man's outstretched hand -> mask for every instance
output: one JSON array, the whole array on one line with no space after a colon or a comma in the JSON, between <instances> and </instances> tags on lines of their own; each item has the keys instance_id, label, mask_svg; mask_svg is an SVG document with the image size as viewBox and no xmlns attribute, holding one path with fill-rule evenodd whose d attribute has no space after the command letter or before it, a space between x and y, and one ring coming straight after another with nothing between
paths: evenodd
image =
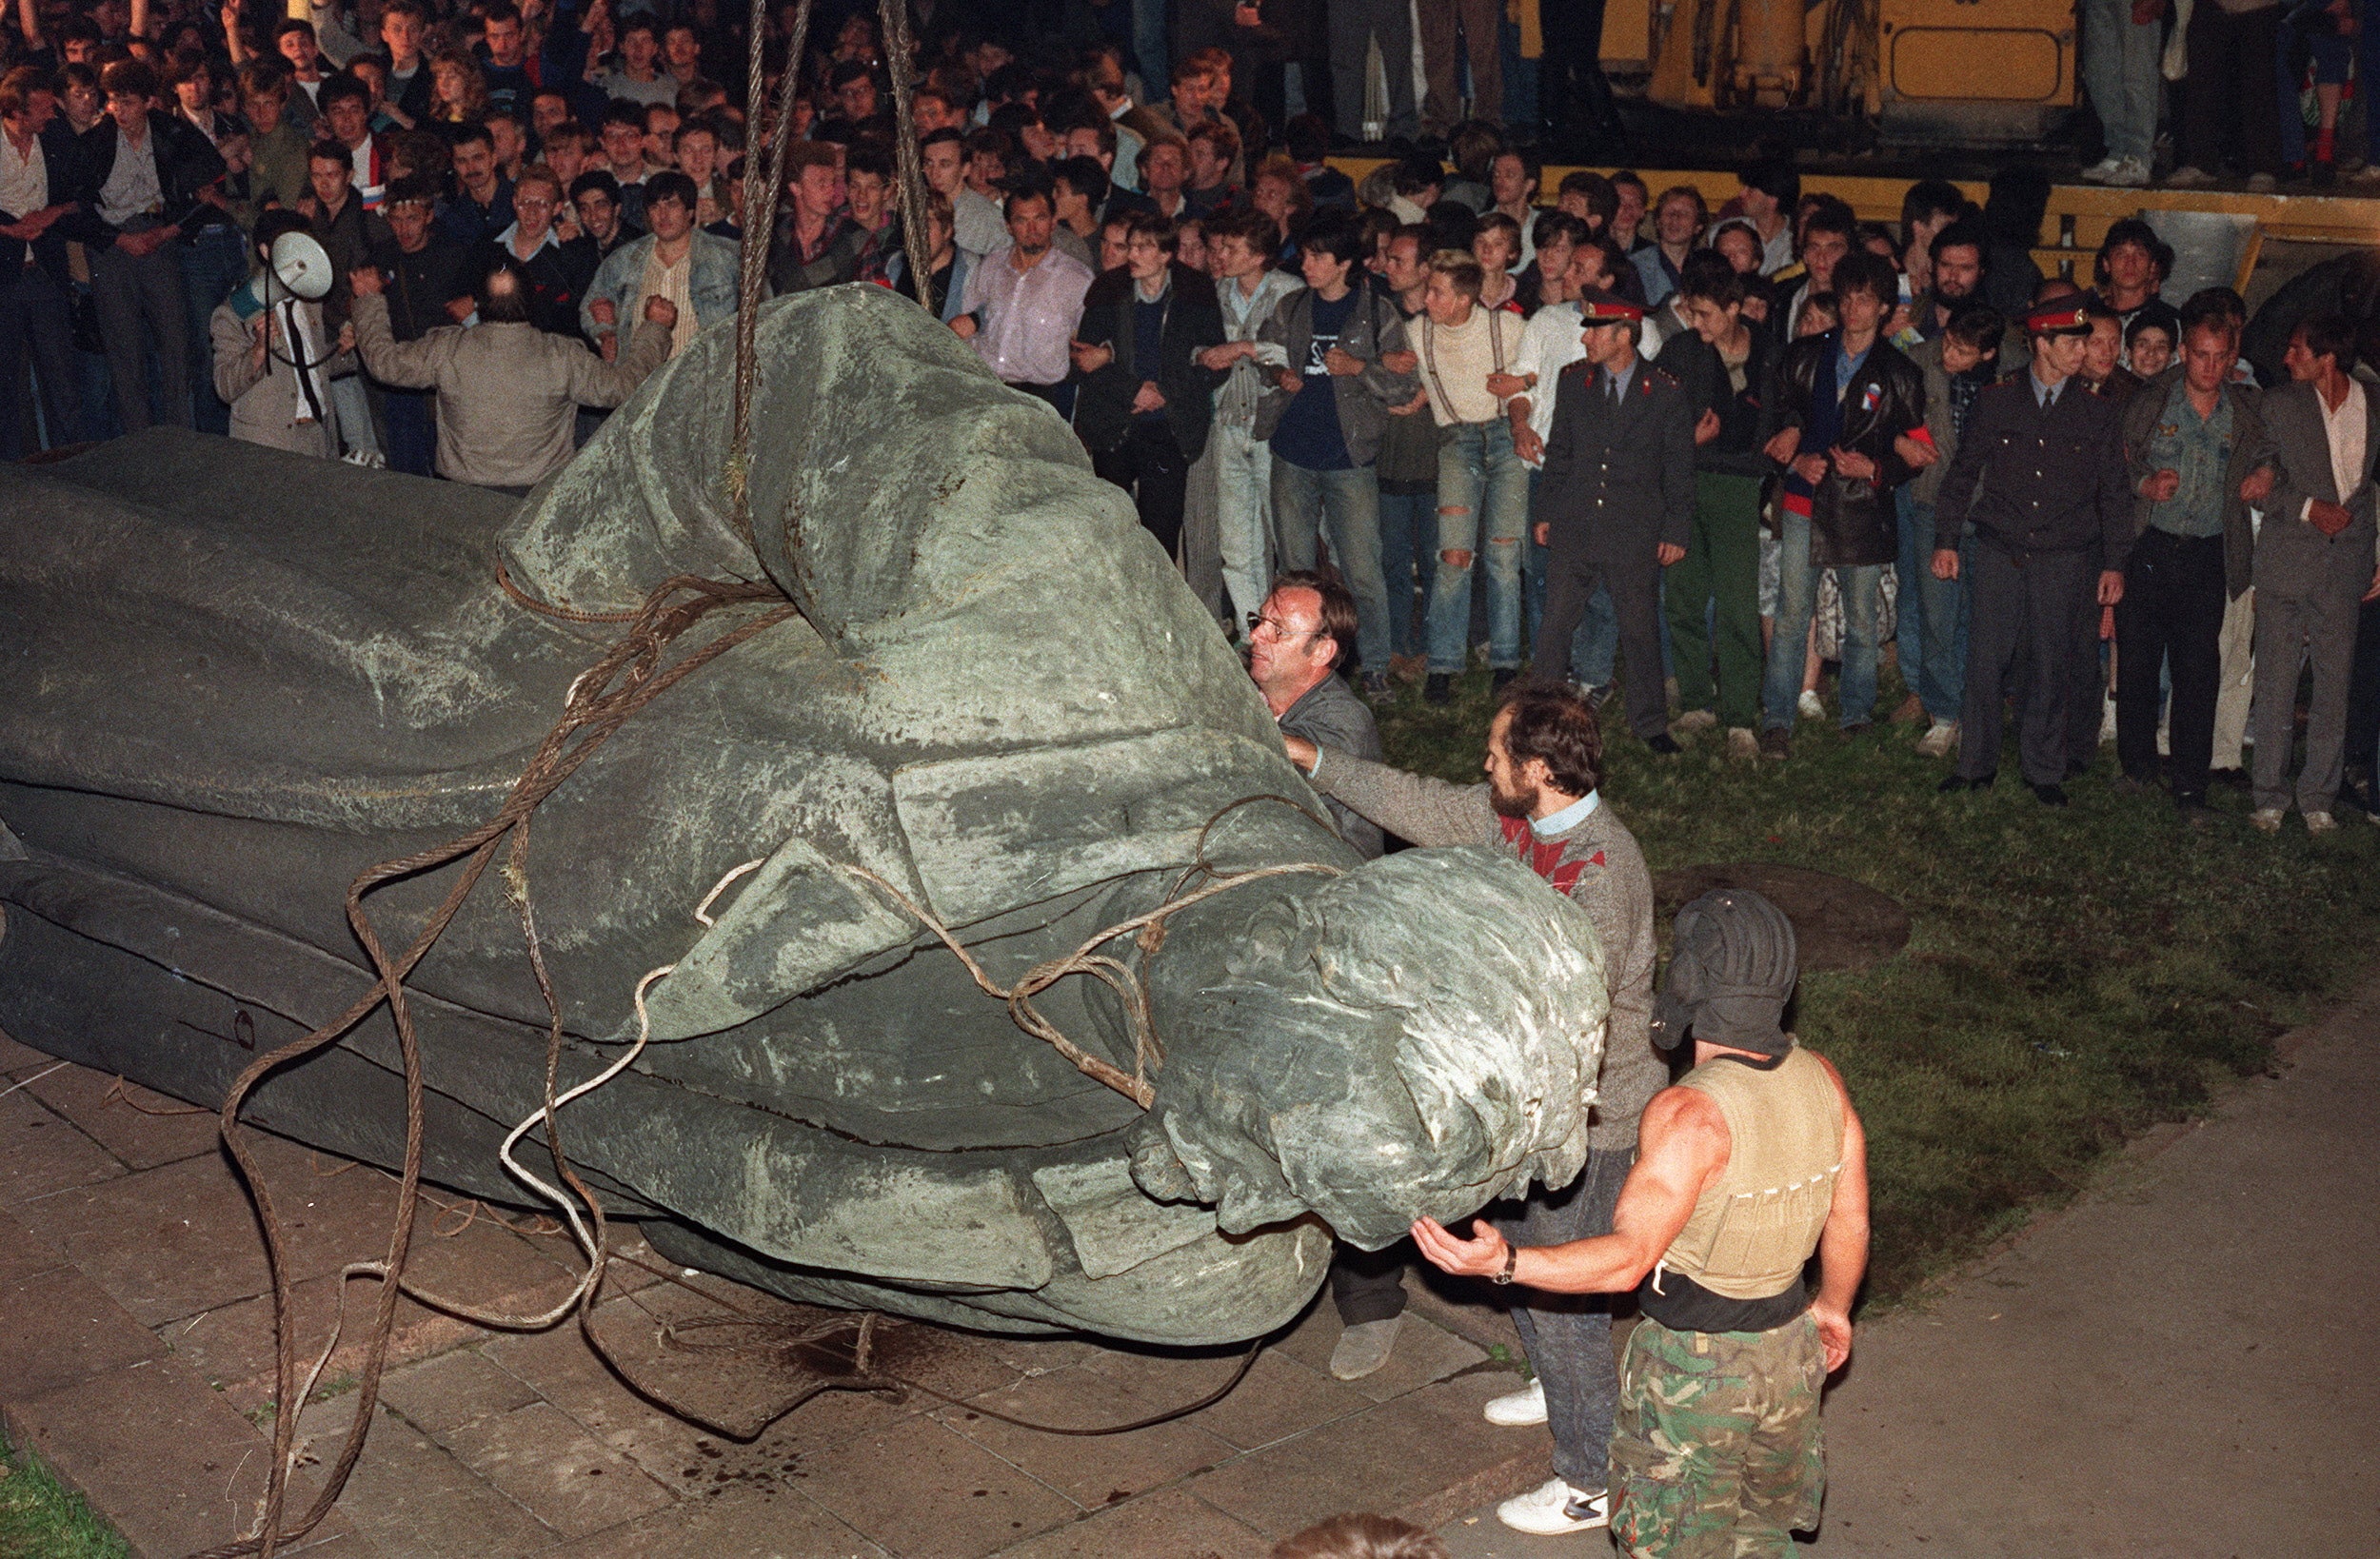
<instances>
[{"instance_id":1,"label":"man's outstretched hand","mask_svg":"<svg viewBox=\"0 0 2380 1559\"><path fill-rule=\"evenodd\" d=\"M1475 1219L1472 1226L1477 1237L1468 1240L1458 1237L1433 1219L1425 1216L1412 1224L1411 1232L1417 1247L1432 1264L1452 1274L1490 1278L1503 1273L1511 1245L1485 1219Z\"/></svg>"}]
</instances>

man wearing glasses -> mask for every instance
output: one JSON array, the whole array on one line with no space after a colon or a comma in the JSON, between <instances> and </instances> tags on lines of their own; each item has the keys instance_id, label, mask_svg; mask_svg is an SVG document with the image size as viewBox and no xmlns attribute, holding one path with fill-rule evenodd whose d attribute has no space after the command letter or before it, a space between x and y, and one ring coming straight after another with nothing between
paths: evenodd
<instances>
[{"instance_id":1,"label":"man wearing glasses","mask_svg":"<svg viewBox=\"0 0 2380 1559\"><path fill-rule=\"evenodd\" d=\"M1357 641L1358 609L1352 593L1335 579L1302 569L1280 574L1259 610L1248 614L1249 672L1289 743L1378 763L1384 753L1371 712L1337 672ZM1331 1274L1332 1295L1343 1326L1329 1365L1333 1375L1342 1380L1362 1379L1387 1363L1406 1303L1401 1277L1406 1242L1401 1240L1378 1253L1337 1246ZM1326 797L1323 801L1343 838L1368 860L1383 854L1382 829L1343 803Z\"/></svg>"},{"instance_id":2,"label":"man wearing glasses","mask_svg":"<svg viewBox=\"0 0 2380 1559\"><path fill-rule=\"evenodd\" d=\"M596 268L585 261L585 252L565 246L553 229L553 218L562 202L561 182L550 170L540 165L526 168L515 185L513 199L515 221L487 242L474 258L474 273L483 276L507 258L529 285L530 322L545 332L576 338L580 333L580 304Z\"/></svg>"},{"instance_id":3,"label":"man wearing glasses","mask_svg":"<svg viewBox=\"0 0 2380 1559\"><path fill-rule=\"evenodd\" d=\"M1337 672L1356 644L1357 612L1352 594L1336 580L1311 570L1280 574L1259 609L1247 615L1250 673L1283 733L1333 752L1379 762L1384 752L1372 713ZM1368 860L1383 854L1382 830L1343 803L1324 799L1341 836Z\"/></svg>"}]
</instances>

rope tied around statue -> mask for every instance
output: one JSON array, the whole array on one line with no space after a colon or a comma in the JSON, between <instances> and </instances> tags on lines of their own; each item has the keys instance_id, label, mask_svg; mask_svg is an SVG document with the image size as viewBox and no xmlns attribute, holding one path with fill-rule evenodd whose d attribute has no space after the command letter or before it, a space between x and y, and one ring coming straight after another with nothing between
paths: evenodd
<instances>
[{"instance_id":1,"label":"rope tied around statue","mask_svg":"<svg viewBox=\"0 0 2380 1559\"><path fill-rule=\"evenodd\" d=\"M330 1022L257 1058L235 1078L219 1112L221 1135L253 1201L271 1276L276 1340L273 1457L257 1534L208 1550L197 1559L266 1558L316 1528L339 1498L367 1440L387 1361L399 1295L495 1331L545 1331L575 1312L588 1344L638 1393L688 1421L745 1439L820 1389L916 1390L942 1398L931 1386L869 1371L874 1316L863 1317L846 1374L803 1394L740 1433L635 1376L590 1323L610 1259L604 1205L572 1168L561 1135L560 1107L605 1084L639 1058L650 1036L645 996L675 964L648 971L632 992L639 1034L625 1053L587 1080L559 1091L565 1023L537 932L528 863L532 817L634 714L712 661L799 613L775 585L676 576L658 585L633 614L596 614L541 603L500 575L506 596L528 610L576 623L627 620L627 630L570 684L563 710L493 818L451 840L360 872L345 896L347 918L371 964L375 983ZM501 849L506 895L548 1017L543 1105L516 1125L499 1151L505 1168L560 1210L588 1266L570 1294L534 1315L494 1312L422 1289L406 1275L421 1190L426 1082L406 980L448 928ZM404 1070L407 1117L399 1192L386 1257L343 1267L331 1335L300 1382L292 1280L280 1215L245 1141L240 1110L264 1077L337 1042L385 1001L388 1005ZM1144 975L1171 916L1240 884L1294 874L1340 875L1341 867L1297 861L1223 874L1206 860L1207 838L1227 814L1255 801L1287 805L1329 828L1312 810L1285 797L1261 795L1235 799L1210 817L1197 838L1193 863L1176 878L1160 905L1100 931L1068 955L1037 964L1007 987L997 982L949 927L880 875L847 862L839 869L883 892L953 952L985 994L1004 1002L1020 1029L1051 1045L1086 1075L1148 1109L1164 1052L1152 1016ZM344 1332L346 1282L357 1276L382 1280L358 1374L358 1407L315 1500L291 1527L283 1527L299 1412L334 1355ZM1100 979L1121 997L1134 1042L1135 1071L1129 1075L1075 1043L1034 1007L1033 997L1073 974ZM364 900L375 888L461 862L457 878L410 944L392 956L366 913ZM1004 1419L1054 1433L1121 1433L1187 1414L1221 1399L1246 1375L1260 1340L1223 1387L1181 1408L1129 1424L1081 1431ZM565 1190L537 1177L511 1155L520 1139L539 1125ZM717 612L764 608L674 659L672 647ZM832 1325L775 1340L765 1351L842 1358L824 1346ZM772 1323L734 1316L664 1324L664 1343L684 1349L676 1332L711 1324L770 1328ZM708 927L710 905L758 860L732 869L705 894L694 917ZM1129 936L1142 954L1138 969L1101 948Z\"/></svg>"}]
</instances>

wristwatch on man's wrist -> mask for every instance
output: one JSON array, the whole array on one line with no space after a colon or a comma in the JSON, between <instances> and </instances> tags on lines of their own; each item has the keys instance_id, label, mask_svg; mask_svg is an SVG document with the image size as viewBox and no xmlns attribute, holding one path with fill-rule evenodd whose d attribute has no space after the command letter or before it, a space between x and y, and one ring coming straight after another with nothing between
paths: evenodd
<instances>
[{"instance_id":1,"label":"wristwatch on man's wrist","mask_svg":"<svg viewBox=\"0 0 2380 1559\"><path fill-rule=\"evenodd\" d=\"M1491 1281L1498 1285L1509 1285L1513 1282L1518 1249L1517 1245L1508 1244L1506 1257L1500 1271L1492 1276Z\"/></svg>"}]
</instances>

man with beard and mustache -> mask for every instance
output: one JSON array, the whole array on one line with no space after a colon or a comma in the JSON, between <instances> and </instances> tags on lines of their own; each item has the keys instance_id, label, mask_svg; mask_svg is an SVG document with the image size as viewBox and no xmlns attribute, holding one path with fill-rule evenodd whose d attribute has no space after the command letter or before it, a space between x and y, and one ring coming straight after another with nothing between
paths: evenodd
<instances>
[{"instance_id":1,"label":"man with beard and mustache","mask_svg":"<svg viewBox=\"0 0 2380 1559\"><path fill-rule=\"evenodd\" d=\"M1612 1000L1584 1173L1568 1187L1533 1189L1525 1201L1493 1203L1487 1216L1507 1238L1521 1244L1560 1243L1610 1232L1618 1191L1635 1159L1639 1115L1667 1081L1668 1070L1649 1040L1655 952L1650 878L1636 839L1600 797L1602 741L1593 706L1565 689L1517 682L1491 724L1483 765L1488 781L1466 786L1427 779L1336 751L1284 732L1284 749L1320 794L1419 847L1484 845L1515 857L1585 909L1602 945ZM1499 1519L1518 1530L1551 1535L1586 1530L1608 1522L1607 1458L1618 1389L1609 1340L1607 1301L1533 1293L1511 1309L1537 1379L1530 1388L1486 1404L1488 1420L1502 1425L1550 1424L1555 1442L1553 1479L1497 1508Z\"/></svg>"},{"instance_id":2,"label":"man with beard and mustache","mask_svg":"<svg viewBox=\"0 0 2380 1559\"><path fill-rule=\"evenodd\" d=\"M1962 221L1951 224L1936 234L1930 248L1934 284L1923 306L1914 312L1918 335L1929 340L1940 335L1954 316L1978 304L1985 267L1986 239L1978 225ZM2003 372L2010 371L2004 356Z\"/></svg>"}]
</instances>

